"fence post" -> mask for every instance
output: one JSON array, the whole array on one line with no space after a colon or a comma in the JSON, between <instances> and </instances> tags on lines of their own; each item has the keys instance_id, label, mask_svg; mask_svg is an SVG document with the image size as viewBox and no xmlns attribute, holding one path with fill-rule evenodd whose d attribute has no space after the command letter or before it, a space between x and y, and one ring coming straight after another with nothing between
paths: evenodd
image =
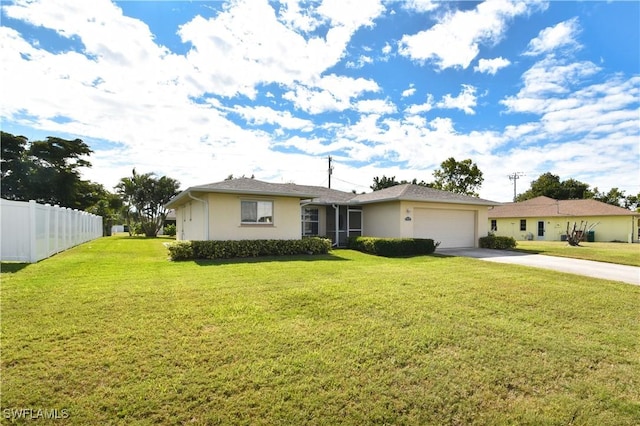
<instances>
[{"instance_id":1,"label":"fence post","mask_svg":"<svg viewBox=\"0 0 640 426\"><path fill-rule=\"evenodd\" d=\"M43 205L45 206L44 222L44 232L45 242L43 242L43 245L46 244L46 257L51 256L50 241L50 224L51 226L50 213L51 205L47 203Z\"/></svg>"},{"instance_id":2,"label":"fence post","mask_svg":"<svg viewBox=\"0 0 640 426\"><path fill-rule=\"evenodd\" d=\"M36 205L37 205L35 200L29 200L29 217L28 221L29 235L29 262L33 263L37 262L36 231Z\"/></svg>"},{"instance_id":3,"label":"fence post","mask_svg":"<svg viewBox=\"0 0 640 426\"><path fill-rule=\"evenodd\" d=\"M60 206L56 204L56 205L53 206L54 212L54 253L59 253L60 251L59 245L60 229Z\"/></svg>"}]
</instances>

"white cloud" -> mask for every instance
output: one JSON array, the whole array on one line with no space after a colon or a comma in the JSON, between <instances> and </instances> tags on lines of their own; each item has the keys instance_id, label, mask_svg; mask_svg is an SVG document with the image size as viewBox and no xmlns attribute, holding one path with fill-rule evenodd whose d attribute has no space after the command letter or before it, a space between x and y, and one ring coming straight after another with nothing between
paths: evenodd
<instances>
[{"instance_id":1,"label":"white cloud","mask_svg":"<svg viewBox=\"0 0 640 426\"><path fill-rule=\"evenodd\" d=\"M319 16L314 16L313 9L307 8L302 9L299 0L283 0L280 2L282 6L280 10L280 20L284 22L288 27L294 30L299 30L305 32L310 32L316 29L322 22Z\"/></svg>"},{"instance_id":2,"label":"white cloud","mask_svg":"<svg viewBox=\"0 0 640 426\"><path fill-rule=\"evenodd\" d=\"M405 111L408 115L414 115L430 111L434 108L434 102L433 95L429 94L424 104L414 104L409 106Z\"/></svg>"},{"instance_id":3,"label":"white cloud","mask_svg":"<svg viewBox=\"0 0 640 426\"><path fill-rule=\"evenodd\" d=\"M409 11L416 12L420 13L429 12L439 7L438 1L428 0L406 0L401 3L403 8Z\"/></svg>"},{"instance_id":4,"label":"white cloud","mask_svg":"<svg viewBox=\"0 0 640 426\"><path fill-rule=\"evenodd\" d=\"M194 46L187 56L189 62L198 72L192 73L192 77L203 91L229 97L243 95L253 99L256 93L256 85L274 83L291 86L300 82L308 86L324 72L343 58L347 44L356 30L362 26L371 26L374 19L385 10L379 2L339 2L328 0L315 9L306 10L304 14L295 2L288 2L281 17L285 22L279 21L273 8L266 0L237 0L215 17L205 19L199 16L181 26L178 32L183 42L190 43ZM324 37L314 36L307 38L295 30L300 28L307 30L314 28L318 21L331 24Z\"/></svg>"},{"instance_id":5,"label":"white cloud","mask_svg":"<svg viewBox=\"0 0 640 426\"><path fill-rule=\"evenodd\" d=\"M342 111L352 107L352 99L357 97L366 92L378 92L381 88L372 80L361 78L356 79L332 74L316 81L312 87L308 87L299 85L293 89L283 94L283 98L294 103L296 107L312 114L317 114L329 111Z\"/></svg>"},{"instance_id":6,"label":"white cloud","mask_svg":"<svg viewBox=\"0 0 640 426\"><path fill-rule=\"evenodd\" d=\"M370 57L365 55L361 55L356 62L352 61L348 61L346 64L347 69L348 68L357 69L363 68L366 64L370 64L373 63L373 59Z\"/></svg>"},{"instance_id":7,"label":"white cloud","mask_svg":"<svg viewBox=\"0 0 640 426\"><path fill-rule=\"evenodd\" d=\"M555 96L564 95L571 92L578 84L583 82L586 78L594 75L600 71L599 67L588 61L569 63L552 57L548 57L535 64L523 74L523 87L516 95L505 98L501 103L511 112L522 112L543 113L548 110Z\"/></svg>"},{"instance_id":8,"label":"white cloud","mask_svg":"<svg viewBox=\"0 0 640 426\"><path fill-rule=\"evenodd\" d=\"M511 63L509 60L502 57L490 59L479 58L478 64L474 69L474 71L494 75L498 72L497 71L510 65Z\"/></svg>"},{"instance_id":9,"label":"white cloud","mask_svg":"<svg viewBox=\"0 0 640 426\"><path fill-rule=\"evenodd\" d=\"M276 124L281 127L287 129L298 129L304 131L311 131L314 126L313 122L295 117L288 111L278 111L266 106L245 107L237 106L232 110L242 116L244 120L253 125L261 125L266 123L271 124Z\"/></svg>"},{"instance_id":10,"label":"white cloud","mask_svg":"<svg viewBox=\"0 0 640 426\"><path fill-rule=\"evenodd\" d=\"M637 170L639 126L640 76L607 75L591 61L573 62L549 54L574 44L543 30L529 48L543 58L523 74L519 93L509 92L502 102L508 114L525 113L529 121L521 124L490 124L493 130L467 130L447 116L451 107L481 117L475 86L463 85L460 92L434 99L433 94L399 112L395 107L417 93L409 78L383 87L369 75L349 70L350 78L339 74L335 65L359 59L348 54L347 46L358 48L352 36L361 27L372 27L383 9L379 2L349 2L341 11L342 2L302 3L285 0L280 9L265 1L232 1L209 19L197 17L182 25L179 36L194 46L187 56L174 54L158 44L146 23L122 15L122 9L106 1L22 1L2 7L7 16L57 31L63 37L72 37L84 51L49 52L7 25L0 28L0 79L4 90L0 99L0 116L5 123L15 123L54 134L72 134L100 147L90 158L94 166L82 175L111 187L135 165L139 171L152 171L178 178L186 186L221 180L230 174L251 176L269 181L326 185L326 154L335 159L334 188L367 190L374 176L394 175L399 179L432 179L431 173L446 157L472 158L486 174L481 196L502 201L511 198L512 184L506 176L514 171L524 171L532 179L547 171L579 179L604 189L629 183L629 171ZM430 55L418 42L415 52L441 65L467 67L476 56L473 49L499 41L510 18L527 12L522 4L513 7L503 2L488 2L470 11L453 13L427 31L433 42ZM497 72L505 62L480 58L474 70L489 73ZM392 55L392 46L383 42L365 55L380 62L379 54ZM281 108L282 99L291 101L296 108ZM347 112L310 117L304 113ZM228 97L255 96L255 102ZM517 185L526 190L526 178ZM269 106L260 105L266 96ZM70 120L59 124L60 117Z\"/></svg>"},{"instance_id":11,"label":"white cloud","mask_svg":"<svg viewBox=\"0 0 640 426\"><path fill-rule=\"evenodd\" d=\"M523 55L535 56L551 52L559 48L577 49L581 47L576 38L580 31L580 28L577 17L570 20L562 22L552 27L541 30L538 36L530 41L527 50Z\"/></svg>"},{"instance_id":12,"label":"white cloud","mask_svg":"<svg viewBox=\"0 0 640 426\"><path fill-rule=\"evenodd\" d=\"M361 100L356 103L355 108L359 113L364 114L369 114L373 113L382 115L385 114L391 114L397 112L396 106L391 102L387 100L375 99L370 100Z\"/></svg>"},{"instance_id":13,"label":"white cloud","mask_svg":"<svg viewBox=\"0 0 640 426\"><path fill-rule=\"evenodd\" d=\"M318 12L330 20L334 25L345 27L351 35L357 29L362 26L372 26L374 19L381 15L386 10L380 0L323 0L322 4L318 7Z\"/></svg>"},{"instance_id":14,"label":"white cloud","mask_svg":"<svg viewBox=\"0 0 640 426\"><path fill-rule=\"evenodd\" d=\"M416 92L416 88L415 88L412 83L409 88L404 90L401 95L403 98L406 97L412 96Z\"/></svg>"},{"instance_id":15,"label":"white cloud","mask_svg":"<svg viewBox=\"0 0 640 426\"><path fill-rule=\"evenodd\" d=\"M404 35L399 44L399 53L419 62L432 60L439 69L444 69L458 66L466 69L473 59L479 54L479 44L494 45L503 37L508 21L516 16L528 13L532 8L539 7L535 4L523 3L513 3L502 0L480 3L475 9L466 11L458 11L447 15L438 23L429 29L413 35Z\"/></svg>"},{"instance_id":16,"label":"white cloud","mask_svg":"<svg viewBox=\"0 0 640 426\"><path fill-rule=\"evenodd\" d=\"M447 93L436 105L438 108L451 109L459 109L463 111L467 114L475 114L474 108L477 104L477 99L475 94L476 88L470 85L462 85L462 89L458 96L454 97Z\"/></svg>"}]
</instances>

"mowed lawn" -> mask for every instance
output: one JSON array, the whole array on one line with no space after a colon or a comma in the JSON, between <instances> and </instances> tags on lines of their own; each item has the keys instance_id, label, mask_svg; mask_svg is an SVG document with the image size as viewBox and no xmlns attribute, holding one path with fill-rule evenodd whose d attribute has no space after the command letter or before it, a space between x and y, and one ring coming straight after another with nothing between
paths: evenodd
<instances>
[{"instance_id":1,"label":"mowed lawn","mask_svg":"<svg viewBox=\"0 0 640 426\"><path fill-rule=\"evenodd\" d=\"M518 241L516 250L525 252L555 256L581 259L606 262L634 266L640 266L640 244L593 242L581 242L579 246L575 247L569 245L565 242L555 241Z\"/></svg>"},{"instance_id":2,"label":"mowed lawn","mask_svg":"<svg viewBox=\"0 0 640 426\"><path fill-rule=\"evenodd\" d=\"M348 250L334 250L331 255L218 262L169 262L163 239L109 237L93 241L25 268L3 264L1 312L2 316L1 401L3 416L11 409L67 410L66 424L328 424L465 425L476 424L591 425L640 425L640 287L631 285L473 259L432 256L397 259L380 258Z\"/></svg>"}]
</instances>

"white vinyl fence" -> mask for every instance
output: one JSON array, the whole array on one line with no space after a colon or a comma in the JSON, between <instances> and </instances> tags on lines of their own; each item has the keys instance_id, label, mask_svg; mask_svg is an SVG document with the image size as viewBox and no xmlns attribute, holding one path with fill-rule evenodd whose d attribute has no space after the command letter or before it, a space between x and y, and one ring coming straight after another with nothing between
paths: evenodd
<instances>
[{"instance_id":1,"label":"white vinyl fence","mask_svg":"<svg viewBox=\"0 0 640 426\"><path fill-rule=\"evenodd\" d=\"M14 261L34 263L74 246L102 236L102 217L85 212L57 206L39 204L34 201L23 202L0 199L1 244L0 261Z\"/></svg>"}]
</instances>

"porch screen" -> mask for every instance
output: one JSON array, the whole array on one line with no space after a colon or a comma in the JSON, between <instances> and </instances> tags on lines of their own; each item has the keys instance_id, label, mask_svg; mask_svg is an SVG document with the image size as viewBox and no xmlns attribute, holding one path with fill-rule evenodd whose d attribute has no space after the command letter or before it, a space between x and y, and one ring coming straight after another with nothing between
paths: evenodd
<instances>
[{"instance_id":1,"label":"porch screen","mask_svg":"<svg viewBox=\"0 0 640 426\"><path fill-rule=\"evenodd\" d=\"M319 219L318 208L314 208L304 207L302 210L302 216L301 220L302 226L302 235L307 236L318 235L319 229Z\"/></svg>"}]
</instances>

